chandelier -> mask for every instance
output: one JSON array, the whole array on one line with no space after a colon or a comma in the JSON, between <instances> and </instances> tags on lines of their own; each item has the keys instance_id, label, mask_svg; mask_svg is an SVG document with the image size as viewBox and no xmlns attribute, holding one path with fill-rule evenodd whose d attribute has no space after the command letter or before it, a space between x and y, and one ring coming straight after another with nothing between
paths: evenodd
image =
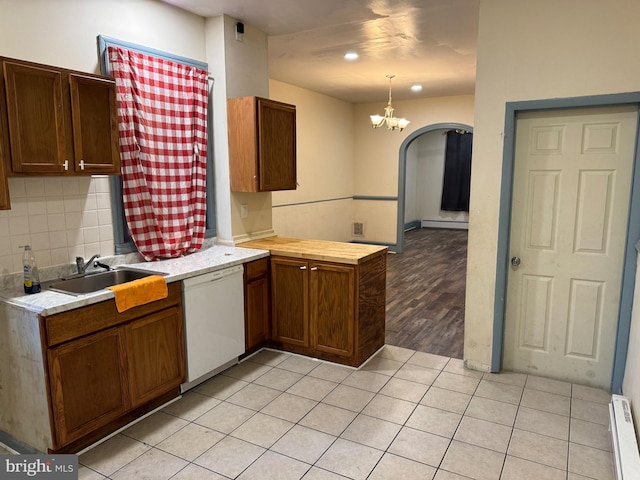
<instances>
[{"instance_id":1,"label":"chandelier","mask_svg":"<svg viewBox=\"0 0 640 480\"><path fill-rule=\"evenodd\" d=\"M397 118L393 116L394 110L392 106L391 85L391 81L396 75L385 75L389 80L389 98L387 106L384 109L384 116L378 115L371 115L370 117L373 129L380 127L386 123L389 130L393 130L397 129L401 132L410 122L404 118Z\"/></svg>"}]
</instances>

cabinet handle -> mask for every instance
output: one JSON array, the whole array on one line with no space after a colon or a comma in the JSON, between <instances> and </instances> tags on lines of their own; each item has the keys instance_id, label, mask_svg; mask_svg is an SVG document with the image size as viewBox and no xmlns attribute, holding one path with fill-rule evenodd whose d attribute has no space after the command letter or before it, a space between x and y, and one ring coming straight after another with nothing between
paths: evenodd
<instances>
[{"instance_id":1,"label":"cabinet handle","mask_svg":"<svg viewBox=\"0 0 640 480\"><path fill-rule=\"evenodd\" d=\"M67 161L66 159L63 164L63 167L65 171L68 171L69 163L68 159Z\"/></svg>"},{"instance_id":2,"label":"cabinet handle","mask_svg":"<svg viewBox=\"0 0 640 480\"><path fill-rule=\"evenodd\" d=\"M305 270L308 268L306 266L302 266L301 265L300 270Z\"/></svg>"},{"instance_id":3,"label":"cabinet handle","mask_svg":"<svg viewBox=\"0 0 640 480\"><path fill-rule=\"evenodd\" d=\"M313 267L312 266L311 271L315 271L318 270L318 267Z\"/></svg>"},{"instance_id":4,"label":"cabinet handle","mask_svg":"<svg viewBox=\"0 0 640 480\"><path fill-rule=\"evenodd\" d=\"M79 163L79 166L81 170L84 170L85 164L84 160L82 158Z\"/></svg>"}]
</instances>

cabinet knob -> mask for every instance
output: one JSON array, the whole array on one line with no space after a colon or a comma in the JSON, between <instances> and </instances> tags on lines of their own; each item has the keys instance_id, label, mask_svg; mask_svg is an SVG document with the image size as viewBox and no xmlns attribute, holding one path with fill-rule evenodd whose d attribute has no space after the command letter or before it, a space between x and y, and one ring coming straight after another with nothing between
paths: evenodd
<instances>
[{"instance_id":1,"label":"cabinet knob","mask_svg":"<svg viewBox=\"0 0 640 480\"><path fill-rule=\"evenodd\" d=\"M82 158L79 163L79 166L81 170L84 170L85 164L84 160Z\"/></svg>"},{"instance_id":2,"label":"cabinet knob","mask_svg":"<svg viewBox=\"0 0 640 480\"><path fill-rule=\"evenodd\" d=\"M68 171L69 163L68 159L67 161L66 159L63 164L63 167L65 171Z\"/></svg>"}]
</instances>

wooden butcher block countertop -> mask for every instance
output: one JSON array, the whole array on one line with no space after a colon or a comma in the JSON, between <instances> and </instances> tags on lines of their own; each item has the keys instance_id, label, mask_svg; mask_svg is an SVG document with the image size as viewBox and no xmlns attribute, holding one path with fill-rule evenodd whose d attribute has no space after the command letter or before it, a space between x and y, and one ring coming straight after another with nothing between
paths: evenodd
<instances>
[{"instance_id":1,"label":"wooden butcher block countertop","mask_svg":"<svg viewBox=\"0 0 640 480\"><path fill-rule=\"evenodd\" d=\"M362 263L368 258L387 251L387 247L374 245L318 240L310 240L279 237L271 237L263 239L251 241L237 245L244 248L255 248L270 251L271 255L285 256L289 257L356 265Z\"/></svg>"}]
</instances>

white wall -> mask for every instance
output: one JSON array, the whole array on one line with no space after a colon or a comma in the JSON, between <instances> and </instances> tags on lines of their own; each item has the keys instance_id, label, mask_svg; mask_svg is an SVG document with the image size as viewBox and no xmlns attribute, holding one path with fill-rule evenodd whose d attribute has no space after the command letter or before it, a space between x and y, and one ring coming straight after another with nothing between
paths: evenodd
<instances>
[{"instance_id":1,"label":"white wall","mask_svg":"<svg viewBox=\"0 0 640 480\"><path fill-rule=\"evenodd\" d=\"M637 46L640 42L637 20L640 16L640 3L635 0L613 0L606 2L598 0L540 0L533 2L522 0L485 0L481 2L478 47L473 161L467 279L464 358L472 365L486 368L490 363L495 291L500 184L503 152L503 134L505 102L626 92L640 90L640 54ZM635 354L629 358L632 371L639 360Z\"/></svg>"},{"instance_id":2,"label":"white wall","mask_svg":"<svg viewBox=\"0 0 640 480\"><path fill-rule=\"evenodd\" d=\"M418 166L420 151L420 137L409 145L406 152L405 169L405 200L404 223L407 224L421 219L417 207L418 203L417 199L418 181Z\"/></svg>"},{"instance_id":3,"label":"white wall","mask_svg":"<svg viewBox=\"0 0 640 480\"><path fill-rule=\"evenodd\" d=\"M101 34L206 62L204 19L155 0L103 0L99 2L70 0L0 0L0 43L3 56L99 74L96 36ZM113 239L108 184L105 178L95 177L16 177L8 179L12 210L0 212L0 274L21 271L21 251L18 246L28 243L33 246L37 261L41 267L61 263L72 263L76 255L89 256L99 252L103 255L113 254Z\"/></svg>"},{"instance_id":4,"label":"white wall","mask_svg":"<svg viewBox=\"0 0 640 480\"><path fill-rule=\"evenodd\" d=\"M634 293L634 303L632 313L632 324L629 339L629 347L624 379L623 384L623 394L631 398L632 408L634 411L634 419L637 430L640 426L640 329L640 273L640 256L638 257L637 268L636 281Z\"/></svg>"}]
</instances>

